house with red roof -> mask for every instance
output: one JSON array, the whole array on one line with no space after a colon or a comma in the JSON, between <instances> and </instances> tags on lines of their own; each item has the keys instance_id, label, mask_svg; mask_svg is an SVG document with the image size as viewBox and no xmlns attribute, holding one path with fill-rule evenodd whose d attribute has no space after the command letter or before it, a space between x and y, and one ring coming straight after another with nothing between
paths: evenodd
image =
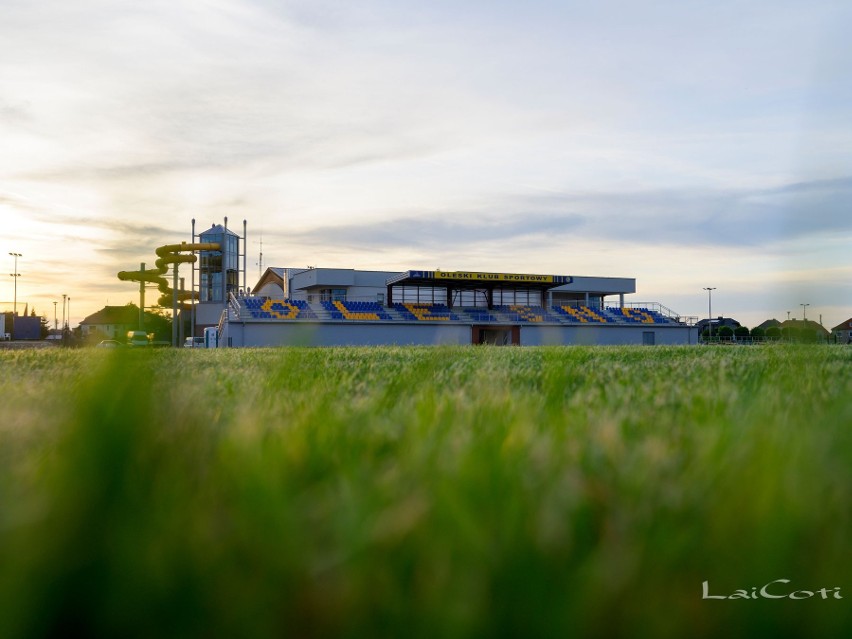
<instances>
[{"instance_id":1,"label":"house with red roof","mask_svg":"<svg viewBox=\"0 0 852 639\"><path fill-rule=\"evenodd\" d=\"M832 340L837 343L852 344L852 318L850 318L831 329Z\"/></svg>"}]
</instances>

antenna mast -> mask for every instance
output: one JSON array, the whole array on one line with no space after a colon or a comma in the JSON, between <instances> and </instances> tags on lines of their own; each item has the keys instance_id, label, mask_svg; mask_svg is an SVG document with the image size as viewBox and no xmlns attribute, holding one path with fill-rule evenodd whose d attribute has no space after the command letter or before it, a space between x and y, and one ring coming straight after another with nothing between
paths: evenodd
<instances>
[{"instance_id":1,"label":"antenna mast","mask_svg":"<svg viewBox=\"0 0 852 639\"><path fill-rule=\"evenodd\" d=\"M263 270L263 245L262 230L260 233L260 237L259 246L260 244L259 257L257 264L258 268L258 279L262 278Z\"/></svg>"}]
</instances>

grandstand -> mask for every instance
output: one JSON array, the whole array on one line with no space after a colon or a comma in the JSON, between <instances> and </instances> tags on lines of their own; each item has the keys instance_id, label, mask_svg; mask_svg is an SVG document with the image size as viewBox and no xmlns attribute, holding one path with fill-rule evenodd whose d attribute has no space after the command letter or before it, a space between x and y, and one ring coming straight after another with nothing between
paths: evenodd
<instances>
[{"instance_id":1,"label":"grandstand","mask_svg":"<svg viewBox=\"0 0 852 639\"><path fill-rule=\"evenodd\" d=\"M525 345L558 344L682 344L698 341L694 323L658 303L629 303L624 297L635 292L634 279L503 273L428 271L388 272L314 268L269 268L262 276L251 294L233 295L220 323L221 342L232 346L400 344L448 344L483 343Z\"/></svg>"}]
</instances>

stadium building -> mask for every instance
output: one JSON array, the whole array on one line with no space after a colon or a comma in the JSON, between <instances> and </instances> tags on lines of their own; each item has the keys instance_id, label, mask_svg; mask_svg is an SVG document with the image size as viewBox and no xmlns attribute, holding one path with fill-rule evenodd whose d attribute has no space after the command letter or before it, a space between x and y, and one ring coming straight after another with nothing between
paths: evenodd
<instances>
[{"instance_id":1,"label":"stadium building","mask_svg":"<svg viewBox=\"0 0 852 639\"><path fill-rule=\"evenodd\" d=\"M693 344L697 342L696 318L682 317L657 302L632 302L625 297L636 293L636 279L528 273L411 270L400 272L329 268L267 268L251 292L246 281L246 220L241 235L228 228L228 217L222 225L214 224L197 235L193 219L191 241L158 247L155 268L118 272L118 279L139 283L140 309L145 309L145 288L156 285L162 295L158 303L189 319L191 334L210 344L231 347L377 345L491 344L503 345L638 344ZM179 265L191 266L188 291L178 272ZM173 330L173 345L184 341L176 326Z\"/></svg>"},{"instance_id":2,"label":"stadium building","mask_svg":"<svg viewBox=\"0 0 852 639\"><path fill-rule=\"evenodd\" d=\"M240 347L292 345L336 346L341 345L369 345L496 344L500 345L641 344L695 344L698 338L693 318L683 318L659 303L629 302L625 297L636 292L636 279L542 274L412 270L401 272L309 267L305 268L267 268L250 295L244 290L230 295L218 328L221 345Z\"/></svg>"}]
</instances>

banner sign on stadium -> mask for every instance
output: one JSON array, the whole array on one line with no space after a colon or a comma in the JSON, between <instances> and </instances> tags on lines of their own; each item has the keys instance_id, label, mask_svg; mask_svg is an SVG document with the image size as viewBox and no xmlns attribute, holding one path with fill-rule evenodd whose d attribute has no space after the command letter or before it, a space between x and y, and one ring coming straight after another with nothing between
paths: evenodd
<instances>
[{"instance_id":1,"label":"banner sign on stadium","mask_svg":"<svg viewBox=\"0 0 852 639\"><path fill-rule=\"evenodd\" d=\"M550 275L518 274L501 273L469 272L453 271L449 272L441 271L435 271L434 276L437 281L442 279L460 281L487 281L504 282L527 283L554 283L554 276Z\"/></svg>"}]
</instances>

